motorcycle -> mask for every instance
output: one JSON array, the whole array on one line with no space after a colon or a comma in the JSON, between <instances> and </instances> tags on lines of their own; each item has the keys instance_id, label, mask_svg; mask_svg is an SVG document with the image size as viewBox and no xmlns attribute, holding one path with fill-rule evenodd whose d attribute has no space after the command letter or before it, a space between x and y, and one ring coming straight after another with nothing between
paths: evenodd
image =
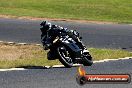
<instances>
[{"instance_id":1,"label":"motorcycle","mask_svg":"<svg viewBox=\"0 0 132 88\"><path fill-rule=\"evenodd\" d=\"M78 40L78 42L77 42L72 38L68 35L64 34L60 32L60 34L54 39L53 43L49 48L49 53L48 51L47 56L48 60L54 60L59 59L59 60L65 67L69 68L73 66L73 64L83 64L85 66L91 66L93 63L92 58L89 52L82 42L81 39L82 41L82 37L80 37L79 38L79 33L75 31L73 32L78 35L78 36L76 36Z\"/></svg>"}]
</instances>

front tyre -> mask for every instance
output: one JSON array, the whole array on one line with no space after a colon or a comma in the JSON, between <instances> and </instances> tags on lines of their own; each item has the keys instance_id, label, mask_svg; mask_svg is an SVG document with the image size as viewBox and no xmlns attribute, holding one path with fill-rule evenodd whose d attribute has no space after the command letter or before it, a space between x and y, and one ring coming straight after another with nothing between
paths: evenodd
<instances>
[{"instance_id":1,"label":"front tyre","mask_svg":"<svg viewBox=\"0 0 132 88\"><path fill-rule=\"evenodd\" d=\"M86 66L91 66L93 63L91 55L89 53L85 53L84 55L83 53L83 65Z\"/></svg>"},{"instance_id":2,"label":"front tyre","mask_svg":"<svg viewBox=\"0 0 132 88\"><path fill-rule=\"evenodd\" d=\"M70 56L70 51L68 50L63 46L60 47L59 46L57 50L60 57L59 60L65 67L70 68L73 66L73 62L71 57Z\"/></svg>"}]
</instances>

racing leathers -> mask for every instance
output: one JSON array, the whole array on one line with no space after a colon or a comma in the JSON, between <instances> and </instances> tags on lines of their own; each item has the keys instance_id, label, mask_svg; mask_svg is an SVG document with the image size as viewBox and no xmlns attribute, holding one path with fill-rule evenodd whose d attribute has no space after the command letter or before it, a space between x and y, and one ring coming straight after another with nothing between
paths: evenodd
<instances>
[{"instance_id":1,"label":"racing leathers","mask_svg":"<svg viewBox=\"0 0 132 88\"><path fill-rule=\"evenodd\" d=\"M61 27L56 25L52 25L50 29L50 26L48 30L45 30L45 26L42 26L40 29L42 33L41 36L41 41L44 47L44 50L50 49L49 48L52 44L55 38L59 35L61 34L59 33L62 33L68 35L76 41L78 41L77 36L79 36L79 33L74 30L69 30L66 28Z\"/></svg>"}]
</instances>

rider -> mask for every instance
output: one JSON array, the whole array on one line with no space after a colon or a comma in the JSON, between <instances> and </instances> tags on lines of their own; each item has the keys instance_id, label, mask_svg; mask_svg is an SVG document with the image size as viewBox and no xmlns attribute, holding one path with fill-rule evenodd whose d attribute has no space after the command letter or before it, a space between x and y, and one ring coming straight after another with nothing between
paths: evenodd
<instances>
[{"instance_id":1,"label":"rider","mask_svg":"<svg viewBox=\"0 0 132 88\"><path fill-rule=\"evenodd\" d=\"M45 50L47 50L51 45L53 41L57 36L57 34L58 36L60 32L61 32L68 35L74 39L76 41L78 41L77 37L79 37L79 33L74 30L69 30L66 28L61 27L56 25L50 25L52 24L46 21L44 21L40 24L41 26L41 28L40 29L42 33L41 36L41 41L43 45L44 47L45 45Z\"/></svg>"}]
</instances>

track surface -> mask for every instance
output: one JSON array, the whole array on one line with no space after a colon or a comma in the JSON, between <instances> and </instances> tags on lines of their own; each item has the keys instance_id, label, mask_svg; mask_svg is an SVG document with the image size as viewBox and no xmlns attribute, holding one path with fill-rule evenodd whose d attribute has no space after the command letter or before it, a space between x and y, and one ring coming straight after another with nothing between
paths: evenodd
<instances>
[{"instance_id":1,"label":"track surface","mask_svg":"<svg viewBox=\"0 0 132 88\"><path fill-rule=\"evenodd\" d=\"M83 86L78 85L76 82L77 67L72 67L74 68L53 68L47 69L43 68L39 69L29 69L22 71L14 71L4 72L0 72L0 88L132 88L132 82L129 84L87 84ZM122 74L126 74L126 73L131 75L132 78L132 59L127 59L129 60L109 61L111 62L100 63L96 63L91 67L85 67L85 71L86 70L88 74Z\"/></svg>"},{"instance_id":2,"label":"track surface","mask_svg":"<svg viewBox=\"0 0 132 88\"><path fill-rule=\"evenodd\" d=\"M0 72L0 88L82 88L82 87L77 84L76 81L77 67L69 68L53 68L47 69L40 67L34 67L34 69L29 69L22 71L18 71ZM132 27L131 25L127 25L101 24L87 24L67 22L51 22L66 27L70 29L77 29L81 34L86 45L90 47L107 48L123 48L128 50L132 50ZM12 19L5 19L1 18L0 21L0 40L5 41L12 42L19 42L36 43L40 43L40 34L39 25L41 21L20 20ZM130 60L125 60L113 61L102 63L95 63L93 66L89 67L85 67L86 70L88 74L101 74L99 73L106 74L112 74L110 73L116 74L120 74L120 73L124 74L126 73L131 75L132 77L132 59L128 59ZM88 84L84 85L83 88L128 88L132 88L132 83L128 84Z\"/></svg>"},{"instance_id":3,"label":"track surface","mask_svg":"<svg viewBox=\"0 0 132 88\"><path fill-rule=\"evenodd\" d=\"M66 27L69 29L76 29L82 35L84 43L88 46L90 47L105 48L116 48L123 49L121 48L128 50L132 50L132 25L128 25L110 24L90 24L82 23L64 22L55 22L54 20L53 24L57 24L61 26ZM40 26L38 25L42 22L40 21L22 20L14 19L10 19L0 18L0 40L4 41L13 42L17 42L22 43L20 42L33 43L41 43L40 40L40 33L41 35L39 28Z\"/></svg>"}]
</instances>

